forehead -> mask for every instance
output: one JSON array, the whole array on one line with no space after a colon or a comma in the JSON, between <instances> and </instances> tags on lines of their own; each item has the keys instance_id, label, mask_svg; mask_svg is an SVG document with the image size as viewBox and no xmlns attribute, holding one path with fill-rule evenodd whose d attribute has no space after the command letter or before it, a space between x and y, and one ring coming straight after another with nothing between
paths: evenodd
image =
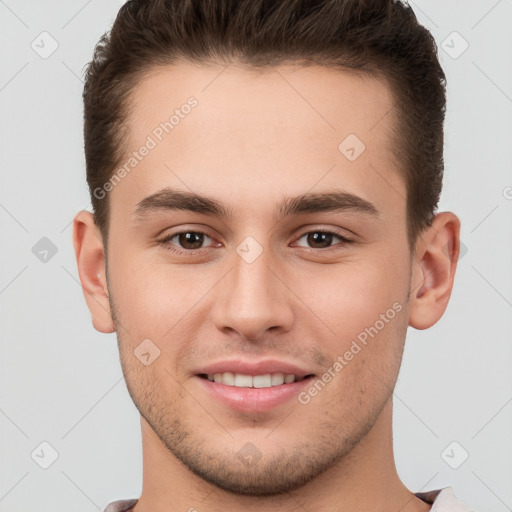
<instances>
[{"instance_id":1,"label":"forehead","mask_svg":"<svg viewBox=\"0 0 512 512\"><path fill-rule=\"evenodd\" d=\"M153 129L155 122L159 123L168 119L175 109L180 109L192 95L197 101L199 108L194 109L193 121L185 123L179 131L185 132L187 127L197 129L215 122L216 132L200 132L201 136L210 139L228 132L233 136L241 127L245 131L263 128L265 133L270 134L284 128L299 133L308 132L336 140L345 133L352 131L364 140L383 121L381 128L385 130L391 118L384 120L393 105L392 95L386 81L366 73L323 67L316 65L303 66L296 64L258 68L234 64L226 65L212 63L196 64L181 61L179 64L153 68L144 75L132 92L132 108L128 117L135 139ZM372 136L378 135L381 130L377 130Z\"/></svg>"},{"instance_id":2,"label":"forehead","mask_svg":"<svg viewBox=\"0 0 512 512\"><path fill-rule=\"evenodd\" d=\"M129 127L127 158L150 140L152 146L123 183L113 191L113 200L124 188L134 202L166 186L214 196L227 203L238 196L242 202L249 197L258 198L258 205L289 195L301 194L315 188L341 187L368 199L373 195L377 203L396 202L387 188L403 196L405 188L395 162L392 136L394 119L392 94L386 82L368 75L318 66L285 65L258 69L234 65L181 63L155 68L143 76L132 92L130 109L126 121Z\"/></svg>"}]
</instances>

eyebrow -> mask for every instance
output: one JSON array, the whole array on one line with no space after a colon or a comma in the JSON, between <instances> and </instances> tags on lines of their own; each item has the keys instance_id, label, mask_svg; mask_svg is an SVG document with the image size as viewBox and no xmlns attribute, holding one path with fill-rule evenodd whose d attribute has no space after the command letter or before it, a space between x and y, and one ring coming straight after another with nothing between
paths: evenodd
<instances>
[{"instance_id":1,"label":"eyebrow","mask_svg":"<svg viewBox=\"0 0 512 512\"><path fill-rule=\"evenodd\" d=\"M379 217L380 213L374 205L366 200L356 195L343 191L334 190L320 193L307 193L294 197L286 198L275 208L274 217L276 221L289 216L307 213L332 212L340 212L344 211L365 214L375 217ZM234 211L227 208L220 202L213 198L166 187L146 197L139 202L133 214L135 220L143 220L148 214L163 211L181 210L219 217L226 220L232 220L234 216Z\"/></svg>"}]
</instances>

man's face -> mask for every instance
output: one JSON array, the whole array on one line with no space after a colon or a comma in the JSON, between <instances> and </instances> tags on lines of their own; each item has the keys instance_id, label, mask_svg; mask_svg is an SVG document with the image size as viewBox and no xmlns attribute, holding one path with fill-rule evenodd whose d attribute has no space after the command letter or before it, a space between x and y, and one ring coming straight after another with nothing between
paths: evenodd
<instances>
[{"instance_id":1,"label":"man's face","mask_svg":"<svg viewBox=\"0 0 512 512\"><path fill-rule=\"evenodd\" d=\"M127 386L138 409L171 453L199 476L227 490L250 494L269 494L290 490L318 475L348 454L371 429L391 396L399 369L408 322L411 259L407 242L405 185L397 170L392 139L392 97L384 81L320 67L281 66L261 72L233 66L193 66L185 63L151 72L134 90L125 163L144 144L151 148L110 193L110 220L108 250L109 293ZM224 363L215 370L246 367L242 374L274 374L281 363L297 366L308 379L269 388L234 387L205 378L209 365ZM136 215L140 202L166 188L215 200L231 216L164 207L169 197L146 202ZM339 209L303 208L282 216L286 198L325 193L344 193L356 196ZM177 109L179 119L167 133L161 127ZM190 96L197 100L195 107L183 108ZM273 380L262 377L252 382L266 385ZM272 359L278 366L264 364Z\"/></svg>"}]
</instances>

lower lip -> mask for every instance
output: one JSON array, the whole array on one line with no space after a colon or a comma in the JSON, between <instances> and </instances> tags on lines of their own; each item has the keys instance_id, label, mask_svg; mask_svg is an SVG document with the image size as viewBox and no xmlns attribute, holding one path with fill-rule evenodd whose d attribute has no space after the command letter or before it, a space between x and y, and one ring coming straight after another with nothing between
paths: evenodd
<instances>
[{"instance_id":1,"label":"lower lip","mask_svg":"<svg viewBox=\"0 0 512 512\"><path fill-rule=\"evenodd\" d=\"M299 381L272 387L262 388L256 388L229 386L219 383L197 376L207 391L214 397L232 409L239 411L252 413L257 412L264 412L274 408L297 396L303 388L309 385L313 377L307 377Z\"/></svg>"}]
</instances>

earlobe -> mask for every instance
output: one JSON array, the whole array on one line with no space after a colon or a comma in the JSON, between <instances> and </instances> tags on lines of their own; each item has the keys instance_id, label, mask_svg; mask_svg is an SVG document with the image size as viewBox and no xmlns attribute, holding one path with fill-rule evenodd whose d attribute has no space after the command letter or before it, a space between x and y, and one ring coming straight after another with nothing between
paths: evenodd
<instances>
[{"instance_id":1,"label":"earlobe","mask_svg":"<svg viewBox=\"0 0 512 512\"><path fill-rule=\"evenodd\" d=\"M104 247L100 231L94 221L94 217L90 212L83 210L76 215L73 222L73 242L79 276L87 305L91 313L94 328L103 333L111 333L115 330L110 309L106 276Z\"/></svg>"},{"instance_id":2,"label":"earlobe","mask_svg":"<svg viewBox=\"0 0 512 512\"><path fill-rule=\"evenodd\" d=\"M409 325L417 329L425 329L431 327L441 318L445 311L452 291L460 247L460 221L456 215L450 212L443 212L436 215L430 227L426 228L418 238L414 257L412 277L410 285L410 308Z\"/></svg>"}]
</instances>

